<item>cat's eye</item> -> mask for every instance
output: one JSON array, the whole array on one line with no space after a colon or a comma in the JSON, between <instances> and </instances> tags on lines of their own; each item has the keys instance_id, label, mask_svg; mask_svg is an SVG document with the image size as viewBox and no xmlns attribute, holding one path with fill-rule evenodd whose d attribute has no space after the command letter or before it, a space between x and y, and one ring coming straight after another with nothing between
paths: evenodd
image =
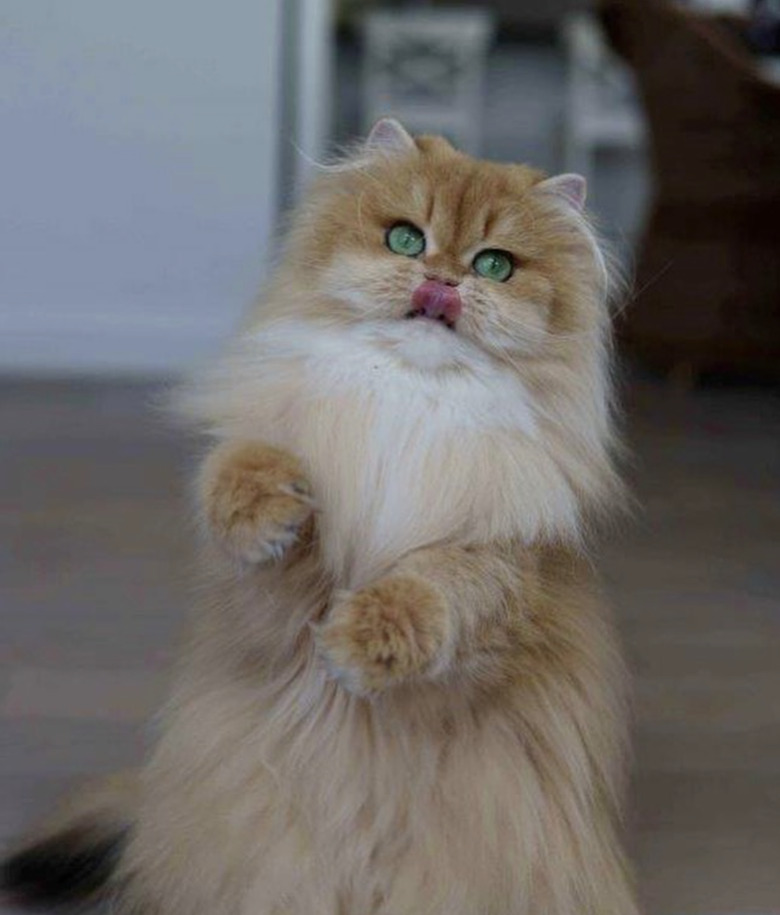
<instances>
[{"instance_id":1,"label":"cat's eye","mask_svg":"<svg viewBox=\"0 0 780 915\"><path fill-rule=\"evenodd\" d=\"M473 268L478 275L499 282L505 282L513 275L515 265L513 256L505 251L497 249L486 249L475 256L473 263Z\"/></svg>"},{"instance_id":2,"label":"cat's eye","mask_svg":"<svg viewBox=\"0 0 780 915\"><path fill-rule=\"evenodd\" d=\"M415 257L421 254L425 248L425 237L423 232L411 223L401 222L395 224L387 231L385 240L388 248L394 253L410 257Z\"/></svg>"}]
</instances>

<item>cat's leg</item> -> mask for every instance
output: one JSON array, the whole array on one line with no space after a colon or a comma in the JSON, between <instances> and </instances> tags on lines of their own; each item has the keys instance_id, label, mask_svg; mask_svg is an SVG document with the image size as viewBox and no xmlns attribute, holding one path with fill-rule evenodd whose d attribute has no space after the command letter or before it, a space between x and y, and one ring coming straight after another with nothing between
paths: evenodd
<instances>
[{"instance_id":1,"label":"cat's leg","mask_svg":"<svg viewBox=\"0 0 780 915\"><path fill-rule=\"evenodd\" d=\"M407 555L385 576L357 592L340 594L318 634L319 644L331 671L347 688L359 694L370 694L410 679L440 677L457 667L462 671L499 662L522 623L519 612L522 592L523 569L516 552L509 546L492 544L477 546L448 546L425 548Z\"/></svg>"},{"instance_id":2,"label":"cat's leg","mask_svg":"<svg viewBox=\"0 0 780 915\"><path fill-rule=\"evenodd\" d=\"M234 557L242 561L254 564L280 560L292 546L311 534L314 508L310 487L300 462L288 452L256 442L222 443L206 458L197 480L197 497L202 522L210 538Z\"/></svg>"}]
</instances>

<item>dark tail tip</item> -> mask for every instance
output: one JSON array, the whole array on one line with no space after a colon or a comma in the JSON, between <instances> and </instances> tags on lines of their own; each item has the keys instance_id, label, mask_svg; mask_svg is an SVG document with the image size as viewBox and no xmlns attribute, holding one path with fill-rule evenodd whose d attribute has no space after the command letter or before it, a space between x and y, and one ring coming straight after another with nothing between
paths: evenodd
<instances>
[{"instance_id":1,"label":"dark tail tip","mask_svg":"<svg viewBox=\"0 0 780 915\"><path fill-rule=\"evenodd\" d=\"M96 899L109 881L121 855L127 839L127 830L118 830L112 834L100 833L81 828L73 828L27 847L13 854L0 864L0 891L16 905L34 908L68 907Z\"/></svg>"}]
</instances>

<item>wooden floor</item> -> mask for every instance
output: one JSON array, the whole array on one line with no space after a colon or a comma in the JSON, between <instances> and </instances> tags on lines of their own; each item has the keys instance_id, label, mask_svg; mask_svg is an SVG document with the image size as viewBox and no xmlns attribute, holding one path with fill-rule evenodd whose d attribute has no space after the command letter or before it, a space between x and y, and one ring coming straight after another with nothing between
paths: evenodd
<instances>
[{"instance_id":1,"label":"wooden floor","mask_svg":"<svg viewBox=\"0 0 780 915\"><path fill-rule=\"evenodd\" d=\"M629 436L636 457L630 471L641 506L633 522L609 546L603 563L637 678L636 771L630 828L647 915L780 912L780 401L769 392L712 391L681 395L645 383L628 392ZM163 693L172 651L184 620L191 535L184 507L184 478L194 445L172 435L151 408L157 389L147 385L108 383L0 383L0 557L2 753L0 757L0 840L14 833L72 781L139 761L153 733L146 719Z\"/></svg>"}]
</instances>

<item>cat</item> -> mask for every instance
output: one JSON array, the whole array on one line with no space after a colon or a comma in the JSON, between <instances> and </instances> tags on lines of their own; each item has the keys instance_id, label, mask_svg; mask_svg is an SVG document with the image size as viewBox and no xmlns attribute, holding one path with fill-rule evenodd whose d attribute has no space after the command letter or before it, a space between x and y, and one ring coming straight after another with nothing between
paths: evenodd
<instances>
[{"instance_id":1,"label":"cat","mask_svg":"<svg viewBox=\"0 0 780 915\"><path fill-rule=\"evenodd\" d=\"M203 534L199 613L162 721L160 741L144 768L93 789L6 861L3 882L20 900L52 902L105 894L120 915L630 915L638 911L619 832L627 742L626 677L609 613L599 592L589 547L600 521L625 502L614 458L609 299L612 272L584 210L585 179L472 159L439 137L413 137L396 121L383 118L348 159L323 171L295 216L275 278L225 355L182 390L177 408L213 440L193 485Z\"/></svg>"}]
</instances>

